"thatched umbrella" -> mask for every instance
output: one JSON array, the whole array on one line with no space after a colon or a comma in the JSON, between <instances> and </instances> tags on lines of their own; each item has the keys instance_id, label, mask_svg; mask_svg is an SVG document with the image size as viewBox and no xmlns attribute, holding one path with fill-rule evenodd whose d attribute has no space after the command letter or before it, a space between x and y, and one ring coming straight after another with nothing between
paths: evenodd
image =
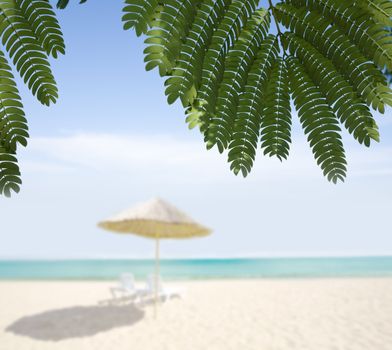
<instances>
[{"instance_id":1,"label":"thatched umbrella","mask_svg":"<svg viewBox=\"0 0 392 350\"><path fill-rule=\"evenodd\" d=\"M206 236L211 232L209 229L197 223L187 215L162 199L156 198L136 206L122 212L98 224L102 228L120 233L130 233L149 238L155 239L156 245L155 284L154 282L155 298L155 315L158 297L159 258L159 245L160 239L181 239Z\"/></svg>"}]
</instances>

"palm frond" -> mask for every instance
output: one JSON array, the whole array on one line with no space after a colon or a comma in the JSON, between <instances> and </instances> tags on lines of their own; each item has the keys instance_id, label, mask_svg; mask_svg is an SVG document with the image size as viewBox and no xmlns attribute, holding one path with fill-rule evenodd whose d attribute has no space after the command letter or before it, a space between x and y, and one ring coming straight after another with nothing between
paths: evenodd
<instances>
[{"instance_id":1,"label":"palm frond","mask_svg":"<svg viewBox=\"0 0 392 350\"><path fill-rule=\"evenodd\" d=\"M126 6L123 9L124 14L122 18L123 24L125 30L132 28L134 28L138 36L145 34L151 25L155 18L156 14L160 7L160 1L156 0L126 0L125 3Z\"/></svg>"},{"instance_id":2,"label":"palm frond","mask_svg":"<svg viewBox=\"0 0 392 350\"><path fill-rule=\"evenodd\" d=\"M264 155L275 156L282 160L288 157L291 141L291 120L290 97L294 98L296 108L316 159L328 179L334 182L345 179L346 165L339 124L343 125L357 141L369 147L372 140L379 141L378 127L370 109L384 113L386 106L392 105L392 93L384 72L384 68L392 69L392 42L390 33L392 9L390 0L284 0L277 4L268 1L270 8L260 9L258 0L163 0L158 3L134 0L132 8L126 0L126 6L132 13L127 28L135 28L138 35L146 32L148 46L145 51L148 70L158 67L161 75L166 76L165 91L170 104L180 99L185 109L189 128L199 127L208 148L216 146L221 153L228 149L228 159L235 174L249 175L254 162L259 141ZM272 15L278 28L278 36L268 35Z\"/></svg>"},{"instance_id":3,"label":"palm frond","mask_svg":"<svg viewBox=\"0 0 392 350\"><path fill-rule=\"evenodd\" d=\"M339 181L344 181L346 174L346 162L343 144L341 139L339 123L332 109L319 89L312 81L300 63L296 58L291 57L287 59L289 67L291 90L296 108L298 112L299 118L305 133L308 137L308 141L318 164L327 178L335 183Z\"/></svg>"},{"instance_id":4,"label":"palm frond","mask_svg":"<svg viewBox=\"0 0 392 350\"><path fill-rule=\"evenodd\" d=\"M214 112L217 100L219 85L221 83L225 69L225 60L230 48L233 43L237 42L239 36L243 28L256 9L258 1L248 1L236 0L231 3L226 12L224 17L217 27L212 37L210 46L207 49L202 69L202 75L197 97L193 105L195 108L193 116L197 115L197 120L192 120L200 125L202 130L204 130L203 125L208 125ZM188 121L192 119L188 115Z\"/></svg>"},{"instance_id":5,"label":"palm frond","mask_svg":"<svg viewBox=\"0 0 392 350\"><path fill-rule=\"evenodd\" d=\"M6 150L13 152L17 150L18 144L25 146L27 145L28 132L27 121L24 114L20 96L17 88L14 79L11 69L6 60L3 53L0 50L0 146Z\"/></svg>"},{"instance_id":6,"label":"palm frond","mask_svg":"<svg viewBox=\"0 0 392 350\"><path fill-rule=\"evenodd\" d=\"M182 45L182 38L188 34L190 29L188 23L192 22L197 12L196 2L189 0L182 1L178 0L170 0L162 9L159 15L154 22L143 20L146 26L152 24L155 28L146 33L148 37L144 42L149 45L144 51L145 54L146 70L150 70L159 66L160 76L170 75L180 56ZM150 2L148 6L153 6Z\"/></svg>"},{"instance_id":7,"label":"palm frond","mask_svg":"<svg viewBox=\"0 0 392 350\"><path fill-rule=\"evenodd\" d=\"M334 63L336 67L350 82L361 96L366 100L367 104L383 113L385 112L385 104L389 105L389 98L388 96L391 92L385 89L386 83L385 77L377 67L372 63L362 54L357 46L350 41L336 25L332 25L318 13L314 11L310 11L305 7L297 8L288 4L280 3L276 7L279 20L287 27L296 34L312 44L326 57Z\"/></svg>"},{"instance_id":8,"label":"palm frond","mask_svg":"<svg viewBox=\"0 0 392 350\"><path fill-rule=\"evenodd\" d=\"M3 147L0 142L0 193L7 197L11 196L12 192L18 193L20 190L20 186L22 183L16 157L14 156L14 152L10 151Z\"/></svg>"},{"instance_id":9,"label":"palm frond","mask_svg":"<svg viewBox=\"0 0 392 350\"><path fill-rule=\"evenodd\" d=\"M58 95L56 84L50 68L48 59L40 44L37 40L21 10L13 0L3 0L1 5L0 18L0 36L5 47L14 64L24 81L31 91L41 103L48 105L52 102L56 102Z\"/></svg>"},{"instance_id":10,"label":"palm frond","mask_svg":"<svg viewBox=\"0 0 392 350\"><path fill-rule=\"evenodd\" d=\"M4 48L26 85L42 104L48 105L55 102L58 96L56 84L49 64L48 55L55 57L60 53L64 53L64 43L59 25L50 4L47 0L1 0L0 5L0 39ZM0 49L0 193L10 197L12 192L19 192L21 183L20 172L17 162L16 153L19 146L26 146L29 135L22 103L11 68L5 55Z\"/></svg>"},{"instance_id":11,"label":"palm frond","mask_svg":"<svg viewBox=\"0 0 392 350\"><path fill-rule=\"evenodd\" d=\"M245 178L250 172L254 162L258 145L262 118L267 118L268 113L265 113L265 96L267 88L268 80L271 74L272 68L276 61L279 51L278 37L270 34L262 43L248 75L246 84L243 92L240 96L238 105L237 114L234 124L232 140L229 147L228 159L235 174L241 172Z\"/></svg>"},{"instance_id":12,"label":"palm frond","mask_svg":"<svg viewBox=\"0 0 392 350\"><path fill-rule=\"evenodd\" d=\"M363 55L372 60L381 68L387 67L391 70L392 64L392 41L389 34L384 24L376 23L366 10L360 7L355 6L355 0L349 0L344 1L334 0L291 0L291 3L298 7L305 7L324 15L326 21L330 20L332 24L337 25L351 41L359 48Z\"/></svg>"},{"instance_id":13,"label":"palm frond","mask_svg":"<svg viewBox=\"0 0 392 350\"><path fill-rule=\"evenodd\" d=\"M370 15L378 22L386 26L391 27L392 25L391 19L392 17L392 5L391 1L387 0L358 0L358 3L361 8L367 10Z\"/></svg>"},{"instance_id":14,"label":"palm frond","mask_svg":"<svg viewBox=\"0 0 392 350\"><path fill-rule=\"evenodd\" d=\"M61 29L51 5L48 0L16 0L16 3L20 10L22 15L27 21L40 44L47 54L57 59L58 53L65 54L65 44L62 35Z\"/></svg>"},{"instance_id":15,"label":"palm frond","mask_svg":"<svg viewBox=\"0 0 392 350\"><path fill-rule=\"evenodd\" d=\"M205 133L205 140L208 149L216 145L221 153L227 148L232 136L232 128L237 113L237 109L240 95L245 86L247 77L259 49L267 33L270 23L270 18L269 14L266 10L254 11L254 15L250 18L233 47L229 51L225 63L225 69L222 80L217 95L216 107L208 128Z\"/></svg>"},{"instance_id":16,"label":"palm frond","mask_svg":"<svg viewBox=\"0 0 392 350\"><path fill-rule=\"evenodd\" d=\"M263 115L261 126L261 146L264 151L264 155L275 156L280 160L288 158L291 140L291 113L290 98L288 78L288 71L285 59L279 58L276 62L272 71L265 97L265 109Z\"/></svg>"},{"instance_id":17,"label":"palm frond","mask_svg":"<svg viewBox=\"0 0 392 350\"><path fill-rule=\"evenodd\" d=\"M179 97L184 107L192 104L196 97L196 93L201 79L201 75L202 65L206 51L206 46L210 45L214 28L214 23L221 21L225 13L228 0L205 0L198 8L193 22L190 28L189 33L181 47L181 50L178 62L171 75L165 82L166 89L165 92L168 98L168 103L174 103Z\"/></svg>"},{"instance_id":18,"label":"palm frond","mask_svg":"<svg viewBox=\"0 0 392 350\"><path fill-rule=\"evenodd\" d=\"M316 159L327 177L334 182L344 179L346 172L344 152L340 135L340 122L359 143L369 146L372 140L379 141L378 128L371 109L384 113L386 107L392 105L392 92L386 78L387 72L392 70L392 42L390 33L392 12L392 2L388 0L283 0L277 4L269 0L269 9L260 8L259 0L125 0L124 29L134 28L137 35L146 34L145 62L147 71L158 67L160 75L167 77L164 89L170 104L180 99L187 115L186 120L191 128L198 126L203 134L208 149L216 145L221 153L227 149L232 171L247 176L254 163L259 138L265 155L287 159L291 142L291 123L290 96L294 98L296 108ZM268 36L270 16L274 17L278 32L277 36ZM65 6L69 1L59 0L59 6ZM258 16L263 18L258 26L254 24Z\"/></svg>"},{"instance_id":19,"label":"palm frond","mask_svg":"<svg viewBox=\"0 0 392 350\"><path fill-rule=\"evenodd\" d=\"M354 138L369 147L371 140L379 141L378 127L367 105L359 99L353 88L337 70L331 61L320 53L316 48L306 41L292 33L284 33L284 40L285 46L293 56L297 57L305 68L307 72L314 82L320 89L337 116L339 117L340 121L354 137Z\"/></svg>"}]
</instances>

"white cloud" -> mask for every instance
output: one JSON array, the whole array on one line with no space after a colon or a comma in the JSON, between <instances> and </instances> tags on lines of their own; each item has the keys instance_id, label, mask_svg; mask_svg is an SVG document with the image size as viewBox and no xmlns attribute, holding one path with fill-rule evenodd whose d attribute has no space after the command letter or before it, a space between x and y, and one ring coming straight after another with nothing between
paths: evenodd
<instances>
[{"instance_id":1,"label":"white cloud","mask_svg":"<svg viewBox=\"0 0 392 350\"><path fill-rule=\"evenodd\" d=\"M223 256L252 255L262 251L272 255L284 252L296 254L348 253L389 251L391 246L388 222L391 203L392 148L378 145L368 150L348 142L349 170L348 183L338 186L329 184L318 168L304 139L295 137L290 159L283 163L259 155L253 173L245 180L231 174L225 156L213 151L206 151L201 139L192 135L186 140L165 135L125 135L90 133L76 133L64 136L33 138L21 159L24 183L21 194L0 203L3 231L12 233L0 250L0 255L39 256L55 255L60 256L94 256L103 253L114 256L132 255L145 257L151 248L150 243L135 239L128 244L115 235L105 235L95 227L96 222L134 203L159 195L182 208L201 222L214 228L215 232L208 240L195 240L185 246L165 241L166 256L217 255ZM25 237L26 231L35 233Z\"/></svg>"},{"instance_id":2,"label":"white cloud","mask_svg":"<svg viewBox=\"0 0 392 350\"><path fill-rule=\"evenodd\" d=\"M197 152L202 148L200 144L192 141L181 141L169 136L161 135L142 136L138 135L92 134L79 133L70 136L60 137L44 137L33 139L30 145L30 149L36 152L41 152L51 157L68 163L79 164L96 168L98 169L105 165L120 166L126 168L133 164L144 165L154 164L159 165L163 164L170 166L191 164L195 161L208 161L209 156L202 152Z\"/></svg>"},{"instance_id":3,"label":"white cloud","mask_svg":"<svg viewBox=\"0 0 392 350\"><path fill-rule=\"evenodd\" d=\"M50 171L55 172L62 168L66 171L72 169L76 172L84 171L96 174L116 173L140 179L157 177L161 179L165 177L173 183L178 180L192 182L195 177L205 182L227 175L231 175L227 170L224 158L220 157L214 152L207 152L201 142L180 140L164 135L150 135L146 136L84 133L78 133L69 136L59 137L42 137L31 140L28 151L25 155L26 164L22 161L22 167L25 172L33 173Z\"/></svg>"},{"instance_id":4,"label":"white cloud","mask_svg":"<svg viewBox=\"0 0 392 350\"><path fill-rule=\"evenodd\" d=\"M98 133L76 133L67 136L57 137L39 137L31 140L29 148L24 154L22 165L25 171L32 173L43 172L65 173L75 171L81 167L104 173L108 171L153 176L165 176L184 179L185 176L189 182L196 181L234 181L234 175L230 172L225 153L221 155L216 150L206 151L201 139L185 140L166 135L122 135ZM306 141L301 137L293 141L293 146L289 160L282 163L274 159L263 157L260 150L253 172L246 181L265 179L285 178L290 179L294 177L304 179L317 177L321 178L321 171L317 168ZM388 175L392 173L392 147L386 147L378 146L374 148L366 149L353 144L346 147L349 164L349 176L365 176Z\"/></svg>"}]
</instances>

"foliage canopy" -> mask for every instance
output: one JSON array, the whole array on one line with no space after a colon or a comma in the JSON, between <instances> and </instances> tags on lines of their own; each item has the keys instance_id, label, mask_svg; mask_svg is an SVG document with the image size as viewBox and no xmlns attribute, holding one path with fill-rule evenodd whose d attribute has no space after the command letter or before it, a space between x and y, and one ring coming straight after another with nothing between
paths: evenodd
<instances>
[{"instance_id":1,"label":"foliage canopy","mask_svg":"<svg viewBox=\"0 0 392 350\"><path fill-rule=\"evenodd\" d=\"M391 28L392 2L387 0L284 0L276 4L269 0L141 0L125 0L123 20L125 29L134 29L138 36L144 35L147 46L144 51L147 70L157 69L165 81L165 93L170 104L178 100L183 104L189 128L199 127L208 149L215 147L222 153L226 151L231 168L235 174L241 173L246 177L251 170L259 147L265 155L283 160L288 158L291 142L292 102L317 163L331 182L344 181L347 169L341 133L343 126L359 143L369 146L372 141L379 141L378 127L372 114L372 109L384 113L387 105L392 105L392 95L384 71L392 71L392 51ZM0 194L10 195L12 191L18 192L21 182L16 153L18 145L27 145L28 130L22 104L10 65L10 61L32 93L43 105L54 103L58 97L56 85L48 59L64 53L65 47L58 21L48 0L0 0L0 38L4 52L0 50ZM70 0L58 0L57 6L64 9Z\"/></svg>"},{"instance_id":2,"label":"foliage canopy","mask_svg":"<svg viewBox=\"0 0 392 350\"><path fill-rule=\"evenodd\" d=\"M0 36L2 47L0 51L0 193L10 197L12 191L19 192L21 181L19 168L17 163L16 152L19 145L27 146L28 129L23 107L9 61L10 61L34 96L44 105L57 102L58 93L55 80L52 73L48 59L49 55L57 59L58 54L65 54L65 46L57 19L50 3L46 0L0 0Z\"/></svg>"},{"instance_id":3,"label":"foliage canopy","mask_svg":"<svg viewBox=\"0 0 392 350\"><path fill-rule=\"evenodd\" d=\"M371 111L385 112L386 105L392 105L392 95L382 69L392 70L392 42L389 30L391 26L392 2L384 0L284 0L274 5L271 1L245 0L162 0L125 0L123 21L125 29L134 28L138 36L145 34L147 47L144 51L147 71L156 68L165 78L165 91L169 104L179 99L186 110L187 120L191 128L198 126L203 134L208 149L216 146L221 153L227 150L228 159L235 174L242 173L245 177L251 171L258 147L262 149L264 155L277 157L281 160L288 158L291 141L292 112L290 103L292 99L301 124L315 158L326 177L333 182L344 181L346 174L346 159L340 130L343 126L359 143L369 146L372 140L379 141L378 128ZM272 20L278 33L273 34Z\"/></svg>"}]
</instances>

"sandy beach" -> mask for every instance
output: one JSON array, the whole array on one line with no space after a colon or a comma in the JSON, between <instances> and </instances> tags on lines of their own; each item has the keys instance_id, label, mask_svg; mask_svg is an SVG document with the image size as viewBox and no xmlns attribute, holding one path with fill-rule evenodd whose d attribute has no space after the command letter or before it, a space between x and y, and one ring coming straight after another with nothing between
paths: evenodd
<instances>
[{"instance_id":1,"label":"sandy beach","mask_svg":"<svg viewBox=\"0 0 392 350\"><path fill-rule=\"evenodd\" d=\"M154 319L151 305L136 307L132 305L116 305L105 303L110 297L109 288L115 282L0 282L0 350L91 349L126 349L149 350L176 349L215 350L240 349L363 350L390 350L392 345L392 278L370 279L241 280L172 282L168 285L184 286L185 290L182 299L174 298L160 305L158 319Z\"/></svg>"}]
</instances>

